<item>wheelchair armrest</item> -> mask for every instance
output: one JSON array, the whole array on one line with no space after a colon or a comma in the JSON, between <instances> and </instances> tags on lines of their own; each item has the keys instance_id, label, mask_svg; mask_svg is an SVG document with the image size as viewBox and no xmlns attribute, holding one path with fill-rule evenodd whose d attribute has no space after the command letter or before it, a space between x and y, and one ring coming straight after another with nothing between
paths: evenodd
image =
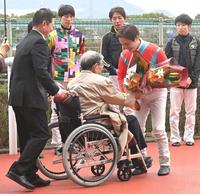
<instances>
[{"instance_id":1,"label":"wheelchair armrest","mask_svg":"<svg viewBox=\"0 0 200 194\"><path fill-rule=\"evenodd\" d=\"M90 123L94 123L102 126L106 128L111 132L113 136L117 138L118 136L114 131L113 126L111 125L106 125L98 122L98 120L105 119L110 119L109 115L93 115L89 116L84 116L83 119L84 120L83 124Z\"/></svg>"},{"instance_id":2,"label":"wheelchair armrest","mask_svg":"<svg viewBox=\"0 0 200 194\"><path fill-rule=\"evenodd\" d=\"M90 116L84 116L83 119L87 121L97 120L102 119L109 119L109 116L107 115L92 115Z\"/></svg>"}]
</instances>

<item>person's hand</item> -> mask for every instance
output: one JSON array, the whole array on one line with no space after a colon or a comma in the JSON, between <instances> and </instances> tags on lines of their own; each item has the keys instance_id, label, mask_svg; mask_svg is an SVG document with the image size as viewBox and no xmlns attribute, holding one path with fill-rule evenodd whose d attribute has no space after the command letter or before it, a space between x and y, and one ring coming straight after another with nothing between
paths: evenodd
<instances>
[{"instance_id":1,"label":"person's hand","mask_svg":"<svg viewBox=\"0 0 200 194\"><path fill-rule=\"evenodd\" d=\"M1 56L5 58L7 53L10 49L10 46L8 40L5 41L4 39L0 46L0 55L3 55Z\"/></svg>"},{"instance_id":2,"label":"person's hand","mask_svg":"<svg viewBox=\"0 0 200 194\"><path fill-rule=\"evenodd\" d=\"M54 95L54 102L63 102L70 96L70 92L61 88L60 88L57 94Z\"/></svg>"},{"instance_id":3,"label":"person's hand","mask_svg":"<svg viewBox=\"0 0 200 194\"><path fill-rule=\"evenodd\" d=\"M134 95L136 99L140 99L144 97L144 95L143 91L139 90L136 91L132 94Z\"/></svg>"},{"instance_id":4,"label":"person's hand","mask_svg":"<svg viewBox=\"0 0 200 194\"><path fill-rule=\"evenodd\" d=\"M188 88L192 82L191 78L189 76L186 81L186 88Z\"/></svg>"},{"instance_id":5,"label":"person's hand","mask_svg":"<svg viewBox=\"0 0 200 194\"><path fill-rule=\"evenodd\" d=\"M141 107L138 101L137 100L135 101L131 104L130 105L129 107L134 110L135 110L139 111Z\"/></svg>"},{"instance_id":6,"label":"person's hand","mask_svg":"<svg viewBox=\"0 0 200 194\"><path fill-rule=\"evenodd\" d=\"M150 85L146 85L142 90L143 94L146 95L144 94L148 93L152 91L152 87Z\"/></svg>"},{"instance_id":7,"label":"person's hand","mask_svg":"<svg viewBox=\"0 0 200 194\"><path fill-rule=\"evenodd\" d=\"M140 104L136 99L134 102L134 100L127 106L130 108L134 110L135 110L139 111L140 109Z\"/></svg>"},{"instance_id":8,"label":"person's hand","mask_svg":"<svg viewBox=\"0 0 200 194\"><path fill-rule=\"evenodd\" d=\"M135 92L131 92L127 94L125 102L125 106L127 106L134 110L140 110L140 105L138 101L137 102L138 97L141 97L141 93L138 93L136 96L136 93ZM135 97L137 96L137 98Z\"/></svg>"},{"instance_id":9,"label":"person's hand","mask_svg":"<svg viewBox=\"0 0 200 194\"><path fill-rule=\"evenodd\" d=\"M48 96L48 102L52 102L53 98L53 96Z\"/></svg>"}]
</instances>

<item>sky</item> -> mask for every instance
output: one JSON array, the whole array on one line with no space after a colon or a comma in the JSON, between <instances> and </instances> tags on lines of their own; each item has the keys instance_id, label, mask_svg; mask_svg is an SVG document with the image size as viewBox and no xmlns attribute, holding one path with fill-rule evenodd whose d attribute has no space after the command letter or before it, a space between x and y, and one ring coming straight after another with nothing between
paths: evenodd
<instances>
[{"instance_id":1,"label":"sky","mask_svg":"<svg viewBox=\"0 0 200 194\"><path fill-rule=\"evenodd\" d=\"M138 6L142 8L147 12L150 12L156 10L166 10L170 12L173 16L176 16L183 13L187 14L194 18L196 16L194 15L200 14L200 1L198 0L190 0L186 2L186 0L137 0L139 1L133 0L125 0L125 1L133 4Z\"/></svg>"},{"instance_id":2,"label":"sky","mask_svg":"<svg viewBox=\"0 0 200 194\"><path fill-rule=\"evenodd\" d=\"M152 11L159 10L167 10L171 15L176 16L182 13L185 13L189 15L194 19L195 15L200 14L200 5L199 0L190 0L186 3L185 4L185 0L137 0L139 1L133 0L123 0L125 1L133 4L140 7L146 11L147 13ZM56 1L57 4L67 4L68 0L6 0L7 2L7 8L9 8L12 13L14 13L18 15L33 12L31 11L36 10L40 7L44 7L49 5L51 1ZM0 12L3 13L3 4L4 0L0 0ZM93 6L95 6L95 1L100 1L98 0L90 0L93 2ZM49 7L53 10L57 10L57 7ZM73 0L74 4L75 4L76 0ZM101 0L104 1L110 1L108 0ZM8 9L7 13L10 14ZM85 0L80 0L83 1ZM17 7L17 12L16 10Z\"/></svg>"}]
</instances>

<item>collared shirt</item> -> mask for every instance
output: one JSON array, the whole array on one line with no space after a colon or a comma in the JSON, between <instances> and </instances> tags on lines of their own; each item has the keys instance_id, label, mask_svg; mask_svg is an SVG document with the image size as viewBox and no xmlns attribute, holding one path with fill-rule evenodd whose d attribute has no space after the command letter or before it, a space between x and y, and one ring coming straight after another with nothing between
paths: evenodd
<instances>
[{"instance_id":1,"label":"collared shirt","mask_svg":"<svg viewBox=\"0 0 200 194\"><path fill-rule=\"evenodd\" d=\"M46 40L45 36L37 29L34 27L33 26L32 30L36 31L42 36L44 40Z\"/></svg>"}]
</instances>

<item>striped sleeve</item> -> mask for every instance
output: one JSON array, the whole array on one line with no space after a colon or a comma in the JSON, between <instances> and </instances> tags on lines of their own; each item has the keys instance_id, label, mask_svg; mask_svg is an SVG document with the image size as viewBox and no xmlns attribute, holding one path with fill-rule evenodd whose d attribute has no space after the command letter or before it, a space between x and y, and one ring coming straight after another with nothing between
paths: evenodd
<instances>
[{"instance_id":1,"label":"striped sleeve","mask_svg":"<svg viewBox=\"0 0 200 194\"><path fill-rule=\"evenodd\" d=\"M123 83L124 83L124 79L126 76L127 71L127 67L129 63L132 53L131 51L125 50L123 51L122 52L119 59L118 66L118 79L120 90L124 92L124 88Z\"/></svg>"}]
</instances>

